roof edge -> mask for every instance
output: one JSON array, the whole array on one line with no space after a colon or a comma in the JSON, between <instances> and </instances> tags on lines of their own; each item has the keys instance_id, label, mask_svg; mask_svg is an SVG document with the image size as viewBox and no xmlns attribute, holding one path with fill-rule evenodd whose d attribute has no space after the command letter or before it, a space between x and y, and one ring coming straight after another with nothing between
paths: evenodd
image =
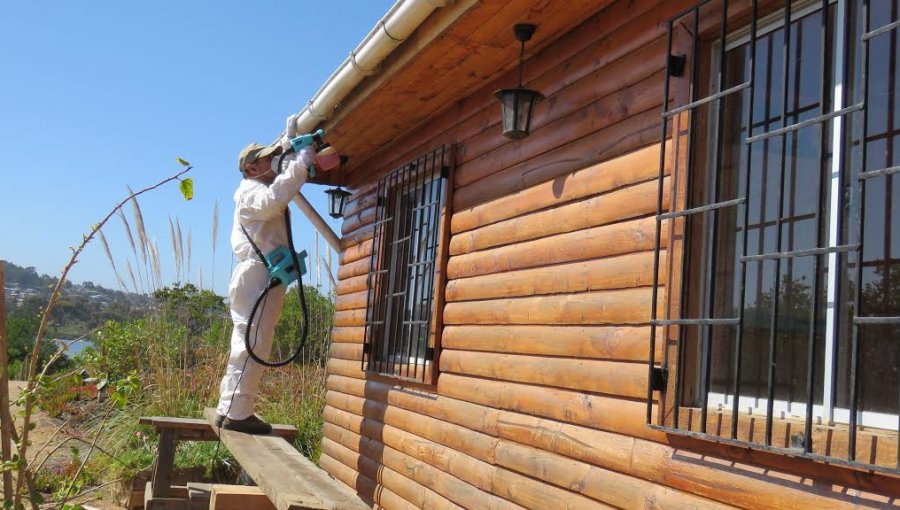
<instances>
[{"instance_id":1,"label":"roof edge","mask_svg":"<svg viewBox=\"0 0 900 510\"><path fill-rule=\"evenodd\" d=\"M455 0L398 0L321 86L296 117L295 125L297 132L306 132L314 130L320 123L331 118L340 104L365 78L378 74L382 63L390 54L412 35L415 30L436 10L455 3ZM278 138L284 134L283 130Z\"/></svg>"}]
</instances>

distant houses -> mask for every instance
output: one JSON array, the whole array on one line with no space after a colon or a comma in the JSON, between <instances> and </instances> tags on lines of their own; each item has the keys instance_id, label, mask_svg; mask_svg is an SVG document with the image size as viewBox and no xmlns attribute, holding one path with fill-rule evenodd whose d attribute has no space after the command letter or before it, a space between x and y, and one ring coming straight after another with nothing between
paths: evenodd
<instances>
[{"instance_id":1,"label":"distant houses","mask_svg":"<svg viewBox=\"0 0 900 510\"><path fill-rule=\"evenodd\" d=\"M49 296L49 289L40 289L28 286L15 282L9 282L5 284L5 293L8 306L17 306L21 304L29 297ZM112 302L112 298L108 295L95 289L98 287L90 287L79 285L75 285L64 290L66 295L80 295L96 303L102 308L107 306Z\"/></svg>"},{"instance_id":2,"label":"distant houses","mask_svg":"<svg viewBox=\"0 0 900 510\"><path fill-rule=\"evenodd\" d=\"M21 304L25 299L31 296L38 296L42 294L35 289L21 286L17 283L7 283L5 286L6 301L9 306L13 306Z\"/></svg>"}]
</instances>

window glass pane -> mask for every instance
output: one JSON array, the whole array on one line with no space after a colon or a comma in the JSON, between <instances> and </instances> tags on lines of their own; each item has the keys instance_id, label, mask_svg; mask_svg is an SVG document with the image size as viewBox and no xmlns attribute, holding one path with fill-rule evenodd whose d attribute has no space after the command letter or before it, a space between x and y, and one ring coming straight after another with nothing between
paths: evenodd
<instances>
[{"instance_id":1,"label":"window glass pane","mask_svg":"<svg viewBox=\"0 0 900 510\"><path fill-rule=\"evenodd\" d=\"M749 193L744 188L748 127L744 109L749 93L728 95L721 103L722 131L712 132L709 139L721 139L721 146L706 147L706 183L711 185L713 168L719 168L717 197L708 186L705 194L694 196L694 206L746 196L749 220L747 255L756 255L816 248L827 226L826 194L819 191L823 167L822 150L823 125L815 125L751 145ZM824 278L824 264L820 264L818 277L812 256L789 259L748 262L747 267L744 310L744 344L741 354L741 395L761 400L767 398L771 332L775 324L775 400L805 402L813 293L820 292L819 326L817 330L817 372L823 367L824 287L815 283ZM756 42L756 68L751 135L757 135L821 115L823 86L821 13L814 12L792 22L786 81L784 59L785 32L781 26L760 36ZM708 239L704 249L706 264L691 264L689 271L700 272L688 280L693 287L694 316L705 316L699 297L703 272L714 275L713 318L731 318L739 315L744 210L740 206L720 210L713 240L710 219L692 219L691 233ZM729 327L712 328L711 351L711 392L730 394L733 386L736 330ZM749 48L746 42L726 52L726 88L744 82L749 68ZM702 375L693 377L695 389L684 393L690 404L699 405L702 397L696 386ZM817 377L816 402L822 403L821 377ZM815 227L819 214L825 215L819 232ZM831 89L831 78L825 71L826 87Z\"/></svg>"},{"instance_id":2,"label":"window glass pane","mask_svg":"<svg viewBox=\"0 0 900 510\"><path fill-rule=\"evenodd\" d=\"M851 257L846 289L851 290L858 284L861 292L860 317L885 317L900 316L900 180L900 173L868 179L866 185L863 233L864 249L862 256L862 282L856 282L856 257ZM857 122L853 131L855 149L852 153L851 171L860 168L865 151L865 172L900 165L900 111L896 104L899 95L900 41L896 30L871 39L869 48L867 110L865 141L861 145L862 129L861 116L856 116ZM900 356L900 324L884 324L860 326L859 334L860 356L860 409L871 412L897 414L900 407L898 399ZM900 1L870 2L870 30L899 18ZM838 386L838 406L849 407L849 384ZM847 328L841 340L841 353L849 358L851 330ZM849 359L839 367L843 378L849 382ZM845 304L848 314L853 314L853 304ZM857 84L857 95L861 98L864 93ZM855 213L851 220L859 221Z\"/></svg>"}]
</instances>

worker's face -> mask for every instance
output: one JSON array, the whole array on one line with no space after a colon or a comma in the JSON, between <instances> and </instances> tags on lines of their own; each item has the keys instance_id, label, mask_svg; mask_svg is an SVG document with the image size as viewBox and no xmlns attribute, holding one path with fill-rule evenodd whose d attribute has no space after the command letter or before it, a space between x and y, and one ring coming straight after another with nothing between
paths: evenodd
<instances>
[{"instance_id":1,"label":"worker's face","mask_svg":"<svg viewBox=\"0 0 900 510\"><path fill-rule=\"evenodd\" d=\"M246 177L256 179L267 184L271 184L274 180L275 176L271 169L272 156L259 158L259 159L247 165L245 172Z\"/></svg>"}]
</instances>

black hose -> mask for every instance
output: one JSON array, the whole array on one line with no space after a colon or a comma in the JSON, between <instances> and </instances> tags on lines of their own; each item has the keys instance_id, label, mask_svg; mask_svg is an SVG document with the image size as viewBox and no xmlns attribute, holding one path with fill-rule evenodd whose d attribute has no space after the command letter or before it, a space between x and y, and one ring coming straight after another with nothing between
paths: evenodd
<instances>
[{"instance_id":1,"label":"black hose","mask_svg":"<svg viewBox=\"0 0 900 510\"><path fill-rule=\"evenodd\" d=\"M278 279L272 278L266 288L261 292L252 308L244 338L245 346L250 357L259 364L268 367L279 367L284 366L296 360L300 355L307 341L309 325L309 312L303 288L301 265L294 247L289 209L285 208L284 215L285 226L287 233L288 245L294 266L298 275L297 286L303 319L301 327L301 340L296 350L289 358L275 362L264 360L254 352L250 340L253 320L256 314L258 307L270 290L282 284ZM282 167L281 163L286 154L282 154L278 161L278 168Z\"/></svg>"}]
</instances>

